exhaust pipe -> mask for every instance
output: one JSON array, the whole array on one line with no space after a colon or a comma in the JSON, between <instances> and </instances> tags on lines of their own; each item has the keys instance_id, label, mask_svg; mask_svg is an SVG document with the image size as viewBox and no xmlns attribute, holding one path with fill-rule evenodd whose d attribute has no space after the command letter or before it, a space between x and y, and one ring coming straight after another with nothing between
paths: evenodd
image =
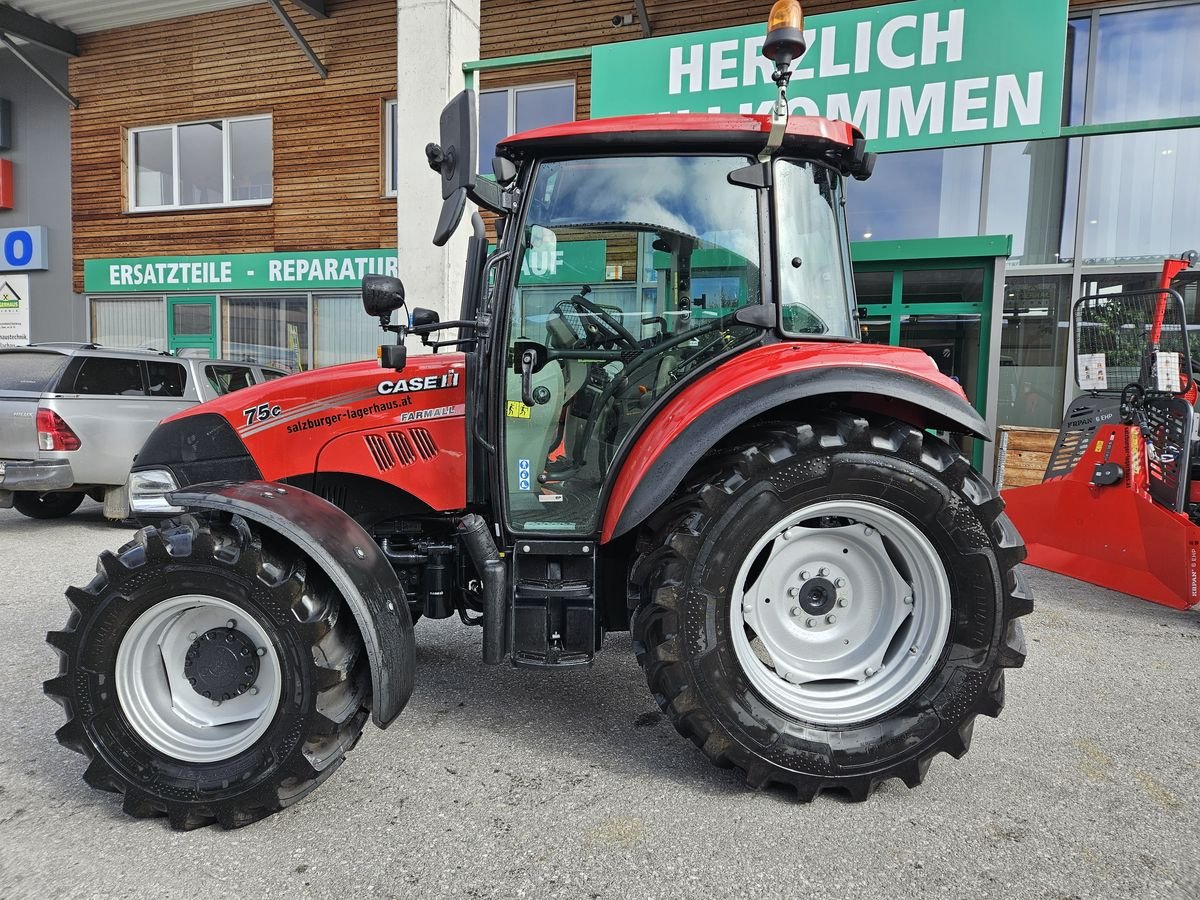
<instances>
[{"instance_id":1,"label":"exhaust pipe","mask_svg":"<svg viewBox=\"0 0 1200 900\"><path fill-rule=\"evenodd\" d=\"M484 590L483 663L495 666L503 661L506 651L507 621L507 587L506 568L485 519L477 514L470 513L459 521L459 534L482 580Z\"/></svg>"}]
</instances>

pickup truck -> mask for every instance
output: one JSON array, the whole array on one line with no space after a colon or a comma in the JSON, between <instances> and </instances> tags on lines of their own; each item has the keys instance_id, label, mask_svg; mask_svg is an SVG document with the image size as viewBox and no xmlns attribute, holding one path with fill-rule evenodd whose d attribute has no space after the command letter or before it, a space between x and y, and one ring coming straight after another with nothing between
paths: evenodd
<instances>
[{"instance_id":1,"label":"pickup truck","mask_svg":"<svg viewBox=\"0 0 1200 900\"><path fill-rule=\"evenodd\" d=\"M235 390L288 374L281 370L233 360L176 357L155 351L115 350L88 344L42 344L0 350L0 509L13 507L31 518L55 518L71 514L87 495L104 502L104 517L119 521L129 516L126 483L133 459L156 424L170 414Z\"/></svg>"}]
</instances>

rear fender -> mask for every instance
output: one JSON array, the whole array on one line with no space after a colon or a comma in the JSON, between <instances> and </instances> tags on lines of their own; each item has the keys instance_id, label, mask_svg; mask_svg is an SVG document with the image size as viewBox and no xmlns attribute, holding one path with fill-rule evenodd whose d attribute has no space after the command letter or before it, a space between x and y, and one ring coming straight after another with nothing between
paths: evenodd
<instances>
[{"instance_id":1,"label":"rear fender","mask_svg":"<svg viewBox=\"0 0 1200 900\"><path fill-rule=\"evenodd\" d=\"M686 390L661 410L632 446L612 487L604 513L602 542L620 536L641 523L673 494L696 463L725 436L753 419L773 414L796 419L798 409L818 404L894 418L917 427L951 431L989 440L986 424L952 381L941 384L929 377L897 369L863 365L814 366L770 376L753 383L737 385L713 402L696 403Z\"/></svg>"},{"instance_id":2,"label":"rear fender","mask_svg":"<svg viewBox=\"0 0 1200 900\"><path fill-rule=\"evenodd\" d=\"M412 623L402 588L392 567L368 533L333 504L299 488L262 480L228 485L199 485L168 495L172 504L192 510L213 510L242 516L285 538L315 562L345 600L354 617L366 649L371 672L373 722L382 729L395 719L411 696L415 672L415 646Z\"/></svg>"}]
</instances>

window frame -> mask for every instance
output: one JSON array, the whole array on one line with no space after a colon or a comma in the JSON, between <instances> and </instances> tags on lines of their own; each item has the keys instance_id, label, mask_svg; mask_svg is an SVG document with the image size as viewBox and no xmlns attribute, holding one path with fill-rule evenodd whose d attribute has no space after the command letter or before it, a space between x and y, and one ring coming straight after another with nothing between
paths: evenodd
<instances>
[{"instance_id":1,"label":"window frame","mask_svg":"<svg viewBox=\"0 0 1200 900\"><path fill-rule=\"evenodd\" d=\"M175 212L195 210L270 206L273 202L274 188L274 139L273 116L270 112L243 116L210 118L180 122L127 128L127 213ZM187 126L220 122L222 133L222 149L221 156L223 201L219 203L199 204L180 204L180 155L179 128ZM271 197L266 199L232 200L231 145L232 123L267 120L271 127L270 155L271 163ZM138 205L138 194L136 139L141 133L170 130L172 159L172 203L164 205Z\"/></svg>"},{"instance_id":2,"label":"window frame","mask_svg":"<svg viewBox=\"0 0 1200 900\"><path fill-rule=\"evenodd\" d=\"M396 155L398 139L398 98L384 100L382 125L384 150L383 155L384 167L382 175L383 197L395 199L398 195L398 185L399 175L396 163ZM389 127L394 123L394 127Z\"/></svg>"},{"instance_id":3,"label":"window frame","mask_svg":"<svg viewBox=\"0 0 1200 900\"><path fill-rule=\"evenodd\" d=\"M571 88L572 121L578 121L578 89L575 79L562 79L551 81L483 88L479 90L480 101L484 94L506 93L506 123L507 133L505 137L518 133L516 125L516 95L522 92L554 88ZM485 163L489 164L494 154L494 148L485 155L482 147L477 147L477 157L482 167Z\"/></svg>"}]
</instances>

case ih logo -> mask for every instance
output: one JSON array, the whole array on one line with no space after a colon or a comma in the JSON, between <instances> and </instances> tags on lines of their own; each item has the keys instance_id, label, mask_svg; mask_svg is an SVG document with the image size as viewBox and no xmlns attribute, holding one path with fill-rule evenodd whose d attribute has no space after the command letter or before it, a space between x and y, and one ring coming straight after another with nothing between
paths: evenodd
<instances>
[{"instance_id":1,"label":"case ih logo","mask_svg":"<svg viewBox=\"0 0 1200 900\"><path fill-rule=\"evenodd\" d=\"M378 383L377 392L382 395L387 395L455 387L459 384L459 373L457 369L452 369L441 375L431 375L420 378L388 380Z\"/></svg>"}]
</instances>

